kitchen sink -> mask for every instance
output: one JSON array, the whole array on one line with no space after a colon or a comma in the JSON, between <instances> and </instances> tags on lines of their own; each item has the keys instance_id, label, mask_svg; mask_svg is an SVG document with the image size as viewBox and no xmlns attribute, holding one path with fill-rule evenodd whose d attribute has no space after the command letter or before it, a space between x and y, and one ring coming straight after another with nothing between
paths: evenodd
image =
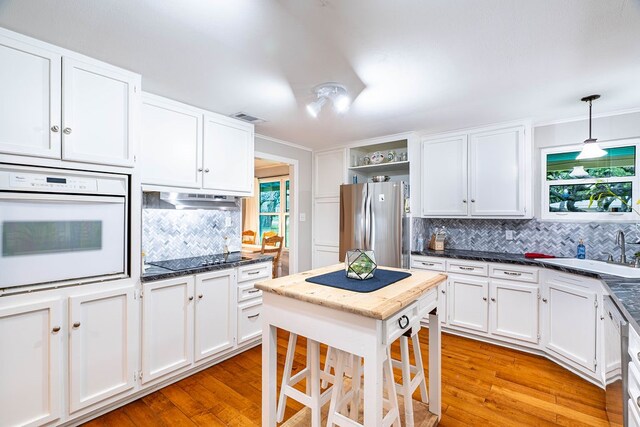
<instances>
[{"instance_id":1,"label":"kitchen sink","mask_svg":"<svg viewBox=\"0 0 640 427\"><path fill-rule=\"evenodd\" d=\"M558 265L581 270L597 273L602 273L627 278L640 278L640 268L636 268L629 266L593 260L572 258L554 258L548 259L535 259L546 264Z\"/></svg>"}]
</instances>

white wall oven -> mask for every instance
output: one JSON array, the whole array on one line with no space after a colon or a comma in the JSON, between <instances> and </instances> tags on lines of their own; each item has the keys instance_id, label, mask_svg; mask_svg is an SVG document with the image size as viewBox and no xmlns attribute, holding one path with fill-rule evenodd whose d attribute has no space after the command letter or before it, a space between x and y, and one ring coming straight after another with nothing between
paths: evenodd
<instances>
[{"instance_id":1,"label":"white wall oven","mask_svg":"<svg viewBox=\"0 0 640 427\"><path fill-rule=\"evenodd\" d=\"M125 277L128 269L128 176L122 175L4 165L0 164L0 289L57 282Z\"/></svg>"}]
</instances>

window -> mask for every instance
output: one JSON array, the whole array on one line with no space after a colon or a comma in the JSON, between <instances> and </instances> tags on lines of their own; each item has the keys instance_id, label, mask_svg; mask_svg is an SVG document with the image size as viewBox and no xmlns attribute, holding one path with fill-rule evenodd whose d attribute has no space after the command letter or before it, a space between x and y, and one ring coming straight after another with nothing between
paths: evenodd
<instances>
[{"instance_id":1,"label":"window","mask_svg":"<svg viewBox=\"0 0 640 427\"><path fill-rule=\"evenodd\" d=\"M620 220L639 220L640 216L634 211L639 195L638 191L639 183L637 172L638 166L638 141L632 141L600 144L608 154L600 158L576 160L582 146L575 146L541 150L541 155L543 176L542 195L542 219L601 220L605 221Z\"/></svg>"},{"instance_id":2,"label":"window","mask_svg":"<svg viewBox=\"0 0 640 427\"><path fill-rule=\"evenodd\" d=\"M289 248L289 235L290 183L288 175L283 177L269 178L259 180L259 240L261 242L265 232L273 232L278 235L285 235L284 243L285 247Z\"/></svg>"}]
</instances>

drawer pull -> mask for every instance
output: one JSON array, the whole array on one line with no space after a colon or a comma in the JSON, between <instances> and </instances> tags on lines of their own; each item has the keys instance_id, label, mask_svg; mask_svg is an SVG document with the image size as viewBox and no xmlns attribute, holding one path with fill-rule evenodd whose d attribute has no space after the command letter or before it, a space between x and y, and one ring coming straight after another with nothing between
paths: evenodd
<instances>
[{"instance_id":1,"label":"drawer pull","mask_svg":"<svg viewBox=\"0 0 640 427\"><path fill-rule=\"evenodd\" d=\"M434 266L435 264L436 263L426 262L421 262L422 265L429 266Z\"/></svg>"},{"instance_id":2,"label":"drawer pull","mask_svg":"<svg viewBox=\"0 0 640 427\"><path fill-rule=\"evenodd\" d=\"M470 267L460 266L459 267L461 270L472 271L476 269L474 267Z\"/></svg>"},{"instance_id":3,"label":"drawer pull","mask_svg":"<svg viewBox=\"0 0 640 427\"><path fill-rule=\"evenodd\" d=\"M250 319L256 318L261 314L259 313L257 314L248 316L247 318Z\"/></svg>"},{"instance_id":4,"label":"drawer pull","mask_svg":"<svg viewBox=\"0 0 640 427\"><path fill-rule=\"evenodd\" d=\"M514 276L520 276L523 274L519 272L515 272L505 271L504 272L505 275Z\"/></svg>"},{"instance_id":5,"label":"drawer pull","mask_svg":"<svg viewBox=\"0 0 640 427\"><path fill-rule=\"evenodd\" d=\"M248 272L249 275L255 275L260 273L260 271L256 271L252 272Z\"/></svg>"},{"instance_id":6,"label":"drawer pull","mask_svg":"<svg viewBox=\"0 0 640 427\"><path fill-rule=\"evenodd\" d=\"M252 293L250 294L260 292L260 290L258 289L251 289L253 290L249 290L248 293Z\"/></svg>"},{"instance_id":7,"label":"drawer pull","mask_svg":"<svg viewBox=\"0 0 640 427\"><path fill-rule=\"evenodd\" d=\"M402 329L406 328L409 324L409 319L405 314L398 319L398 324L401 329Z\"/></svg>"}]
</instances>

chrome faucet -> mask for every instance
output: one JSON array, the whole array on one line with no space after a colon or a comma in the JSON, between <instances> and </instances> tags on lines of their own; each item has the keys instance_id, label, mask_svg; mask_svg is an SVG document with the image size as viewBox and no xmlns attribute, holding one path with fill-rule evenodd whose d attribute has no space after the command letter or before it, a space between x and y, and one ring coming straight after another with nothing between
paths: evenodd
<instances>
[{"instance_id":1,"label":"chrome faucet","mask_svg":"<svg viewBox=\"0 0 640 427\"><path fill-rule=\"evenodd\" d=\"M626 247L625 238L624 234L622 230L619 230L616 234L616 243L620 248L621 253L619 262L622 264L626 264L627 263L626 254Z\"/></svg>"}]
</instances>

